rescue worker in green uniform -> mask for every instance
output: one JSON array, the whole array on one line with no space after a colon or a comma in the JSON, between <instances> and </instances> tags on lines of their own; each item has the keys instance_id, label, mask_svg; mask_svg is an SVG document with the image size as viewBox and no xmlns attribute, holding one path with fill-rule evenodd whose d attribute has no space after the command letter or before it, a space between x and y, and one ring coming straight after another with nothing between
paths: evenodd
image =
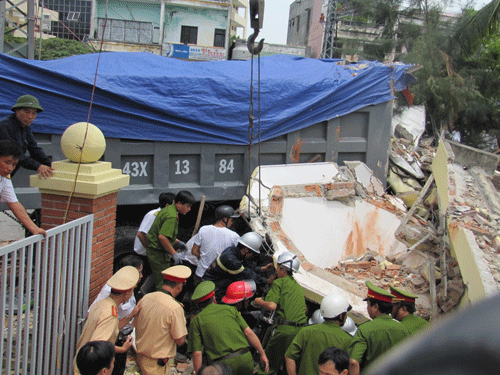
<instances>
[{"instance_id":1,"label":"rescue worker in green uniform","mask_svg":"<svg viewBox=\"0 0 500 375\"><path fill-rule=\"evenodd\" d=\"M306 308L305 299L302 288L295 280L292 276L293 272L298 272L300 266L300 262L295 254L288 252L283 252L277 259L277 278L273 283L265 299L259 298L255 299L254 304L267 310L275 311L274 319L277 319L277 325L273 335L270 339L266 346L266 354L270 360L270 374L276 374L284 363L284 356L286 351L294 338L302 327L307 325ZM258 374L264 373L260 367Z\"/></svg>"},{"instance_id":2,"label":"rescue worker in green uniform","mask_svg":"<svg viewBox=\"0 0 500 375\"><path fill-rule=\"evenodd\" d=\"M285 354L285 362L288 375L301 375L318 374L319 370L318 360L320 353L329 347L336 347L345 351L348 349L353 338L341 328L345 323L347 318L347 312L353 308L348 302L345 297L335 294L331 294L322 299L320 310L321 315L324 319L324 323L316 324L302 328L292 341Z\"/></svg>"},{"instance_id":3,"label":"rescue worker in green uniform","mask_svg":"<svg viewBox=\"0 0 500 375\"><path fill-rule=\"evenodd\" d=\"M395 319L401 322L412 335L428 326L428 321L414 314L416 310L415 301L418 296L412 294L406 291L397 288L390 284L389 285L393 299L393 307L391 315Z\"/></svg>"},{"instance_id":4,"label":"rescue worker in green uniform","mask_svg":"<svg viewBox=\"0 0 500 375\"><path fill-rule=\"evenodd\" d=\"M390 314L392 311L392 294L385 290L376 286L371 282L367 280L368 296L363 300L367 301L367 310L371 320L359 325L358 329L348 351L352 359L358 361L362 370L377 358L410 335L408 331L400 322L393 319Z\"/></svg>"},{"instance_id":5,"label":"rescue worker in green uniform","mask_svg":"<svg viewBox=\"0 0 500 375\"><path fill-rule=\"evenodd\" d=\"M214 290L216 285L210 281L204 281L199 284L193 293L192 298L201 310L192 320L189 328L188 352L192 353L194 371L198 372L202 366L202 351L204 350L209 363L220 362L224 363L230 367L235 375L253 375L254 363L250 349L250 345L256 349L260 355L260 362L267 372L269 368L269 362L259 339L241 316L237 309L233 306L216 304Z\"/></svg>"},{"instance_id":6,"label":"rescue worker in green uniform","mask_svg":"<svg viewBox=\"0 0 500 375\"><path fill-rule=\"evenodd\" d=\"M178 265L181 261L180 256L174 248L175 242L180 242L177 238L179 218L179 214L185 215L191 210L191 206L195 203L195 197L188 191L180 191L176 196L173 204L165 207L159 211L148 233L148 244L146 252L155 282L156 290L162 290L163 278L162 271L170 267L172 262ZM179 248L179 250L186 250L185 245L183 249Z\"/></svg>"}]
</instances>

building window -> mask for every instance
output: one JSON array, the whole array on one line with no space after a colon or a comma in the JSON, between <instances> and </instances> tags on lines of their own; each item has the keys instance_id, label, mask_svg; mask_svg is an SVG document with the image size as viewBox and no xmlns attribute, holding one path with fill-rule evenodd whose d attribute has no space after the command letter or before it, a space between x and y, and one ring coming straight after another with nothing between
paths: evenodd
<instances>
[{"instance_id":1,"label":"building window","mask_svg":"<svg viewBox=\"0 0 500 375\"><path fill-rule=\"evenodd\" d=\"M215 29L214 44L215 47L220 47L224 48L225 46L225 30L223 29Z\"/></svg>"},{"instance_id":2,"label":"building window","mask_svg":"<svg viewBox=\"0 0 500 375\"><path fill-rule=\"evenodd\" d=\"M300 22L300 16L297 16L297 18L296 31L299 32Z\"/></svg>"},{"instance_id":3,"label":"building window","mask_svg":"<svg viewBox=\"0 0 500 375\"><path fill-rule=\"evenodd\" d=\"M89 37L91 15L92 1L80 0L44 0L43 4L46 8L58 12L59 22L51 22L50 31L46 30L45 32L58 37L58 38L71 39L78 39L83 40L86 36ZM42 1L35 1L35 4L42 5ZM94 35L91 36L93 39Z\"/></svg>"},{"instance_id":4,"label":"building window","mask_svg":"<svg viewBox=\"0 0 500 375\"><path fill-rule=\"evenodd\" d=\"M182 26L181 29L181 38L180 43L185 44L197 44L197 39L198 27L186 26Z\"/></svg>"},{"instance_id":5,"label":"building window","mask_svg":"<svg viewBox=\"0 0 500 375\"><path fill-rule=\"evenodd\" d=\"M72 11L68 12L66 19L68 21L79 21L80 16L80 12L77 12Z\"/></svg>"}]
</instances>

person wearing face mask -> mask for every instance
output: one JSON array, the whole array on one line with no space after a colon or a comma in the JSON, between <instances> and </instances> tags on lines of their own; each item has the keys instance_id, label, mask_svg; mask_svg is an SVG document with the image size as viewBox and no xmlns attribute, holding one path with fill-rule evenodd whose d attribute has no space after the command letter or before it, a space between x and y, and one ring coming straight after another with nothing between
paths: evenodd
<instances>
[{"instance_id":1,"label":"person wearing face mask","mask_svg":"<svg viewBox=\"0 0 500 375\"><path fill-rule=\"evenodd\" d=\"M36 118L39 113L43 112L43 108L41 107L37 98L31 95L24 95L19 97L14 105L11 109L14 113L0 121L0 139L14 141L20 148L22 152L17 166L10 175L14 176L17 171L20 167L31 170L38 171L39 177L48 178L54 175L54 170L51 166L51 160L38 145L31 132L30 126ZM25 155L28 150L29 156Z\"/></svg>"}]
</instances>

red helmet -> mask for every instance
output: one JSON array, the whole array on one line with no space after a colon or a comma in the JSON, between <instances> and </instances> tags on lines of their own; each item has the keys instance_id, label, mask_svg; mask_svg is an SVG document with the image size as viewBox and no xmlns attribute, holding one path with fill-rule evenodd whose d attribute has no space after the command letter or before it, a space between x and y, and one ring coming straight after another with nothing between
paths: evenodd
<instances>
[{"instance_id":1,"label":"red helmet","mask_svg":"<svg viewBox=\"0 0 500 375\"><path fill-rule=\"evenodd\" d=\"M222 299L223 302L227 304L235 304L241 301L246 300L252 297L254 293L253 292L250 284L244 281L237 281L230 284L227 289L226 294Z\"/></svg>"}]
</instances>

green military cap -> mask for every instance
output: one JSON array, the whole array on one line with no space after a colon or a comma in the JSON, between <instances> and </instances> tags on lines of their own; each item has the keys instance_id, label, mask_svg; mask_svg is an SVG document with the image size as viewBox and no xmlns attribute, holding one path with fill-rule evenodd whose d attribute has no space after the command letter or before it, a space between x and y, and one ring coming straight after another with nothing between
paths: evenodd
<instances>
[{"instance_id":1,"label":"green military cap","mask_svg":"<svg viewBox=\"0 0 500 375\"><path fill-rule=\"evenodd\" d=\"M13 112L18 108L32 108L36 109L38 113L43 112L43 108L41 107L37 98L31 95L23 95L18 98L15 104L11 109Z\"/></svg>"},{"instance_id":2,"label":"green military cap","mask_svg":"<svg viewBox=\"0 0 500 375\"><path fill-rule=\"evenodd\" d=\"M202 302L210 298L214 295L215 284L211 281L203 281L197 286L192 295L191 299L194 301L198 302Z\"/></svg>"},{"instance_id":3,"label":"green military cap","mask_svg":"<svg viewBox=\"0 0 500 375\"><path fill-rule=\"evenodd\" d=\"M393 296L393 301L396 302L404 301L405 302L415 303L415 299L419 297L407 291L399 289L395 287L391 284L389 284L390 289Z\"/></svg>"},{"instance_id":4,"label":"green military cap","mask_svg":"<svg viewBox=\"0 0 500 375\"><path fill-rule=\"evenodd\" d=\"M386 302L392 302L393 296L393 295L384 289L381 288L376 286L371 282L370 281L366 281L366 285L368 289L368 292L367 297L363 300L365 301L369 299L367 298L372 298L378 300Z\"/></svg>"}]
</instances>

